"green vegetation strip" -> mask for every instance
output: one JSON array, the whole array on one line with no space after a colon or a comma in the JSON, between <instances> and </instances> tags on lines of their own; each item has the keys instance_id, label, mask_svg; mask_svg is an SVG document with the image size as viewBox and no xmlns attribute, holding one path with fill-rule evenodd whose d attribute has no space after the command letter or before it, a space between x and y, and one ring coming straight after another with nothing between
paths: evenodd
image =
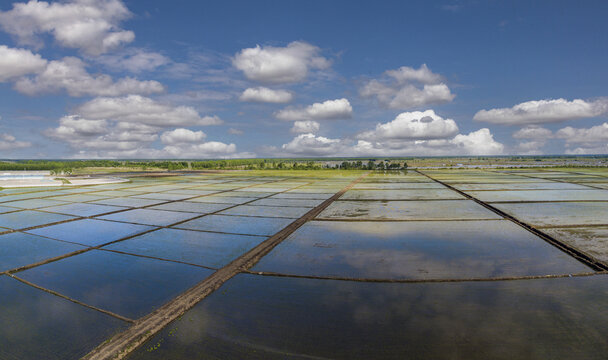
<instances>
[{"instance_id":1,"label":"green vegetation strip","mask_svg":"<svg viewBox=\"0 0 608 360\"><path fill-rule=\"evenodd\" d=\"M370 173L366 173L338 192L318 206L312 209L303 216L297 219L289 225L245 254L236 259L204 280L148 315L138 320L127 330L116 335L96 348L82 359L94 360L121 359L125 357L132 351L171 322L183 314L230 279L239 273L248 270L275 247L305 223L313 219L331 204L362 179Z\"/></svg>"},{"instance_id":2,"label":"green vegetation strip","mask_svg":"<svg viewBox=\"0 0 608 360\"><path fill-rule=\"evenodd\" d=\"M468 199L472 200L499 215L519 225L542 239L595 270L596 271L608 271L608 264L598 260L578 249L560 241L547 234L528 224L523 222L499 209L464 192L455 188L448 184L434 178L420 171L416 170L419 173L438 183L439 183L464 196Z\"/></svg>"}]
</instances>

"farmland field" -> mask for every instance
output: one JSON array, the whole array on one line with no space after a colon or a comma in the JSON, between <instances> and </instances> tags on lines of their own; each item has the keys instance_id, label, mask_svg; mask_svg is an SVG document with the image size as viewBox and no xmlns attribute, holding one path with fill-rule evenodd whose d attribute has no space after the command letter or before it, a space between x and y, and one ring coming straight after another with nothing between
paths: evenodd
<instances>
[{"instance_id":1,"label":"farmland field","mask_svg":"<svg viewBox=\"0 0 608 360\"><path fill-rule=\"evenodd\" d=\"M118 356L130 359L256 358L339 358L534 359L563 358L605 359L608 348L608 174L607 168L549 168L499 170L465 169L378 171L250 171L190 174L158 177L133 176L128 183L52 188L23 188L0 191L0 320L0 359L110 359Z\"/></svg>"}]
</instances>

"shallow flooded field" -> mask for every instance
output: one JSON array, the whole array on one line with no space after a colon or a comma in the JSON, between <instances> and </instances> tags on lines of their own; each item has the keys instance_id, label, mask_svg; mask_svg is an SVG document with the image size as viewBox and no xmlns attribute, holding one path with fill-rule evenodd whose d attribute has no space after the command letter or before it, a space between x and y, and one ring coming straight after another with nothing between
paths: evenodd
<instances>
[{"instance_id":1,"label":"shallow flooded field","mask_svg":"<svg viewBox=\"0 0 608 360\"><path fill-rule=\"evenodd\" d=\"M255 358L321 358L536 359L559 358L606 359L608 342L608 169L567 169L487 170L441 170L377 172L299 171L234 172L156 177L132 177L128 183L62 188L25 188L0 191L0 323L0 359L42 359L113 358L118 354L129 359Z\"/></svg>"}]
</instances>

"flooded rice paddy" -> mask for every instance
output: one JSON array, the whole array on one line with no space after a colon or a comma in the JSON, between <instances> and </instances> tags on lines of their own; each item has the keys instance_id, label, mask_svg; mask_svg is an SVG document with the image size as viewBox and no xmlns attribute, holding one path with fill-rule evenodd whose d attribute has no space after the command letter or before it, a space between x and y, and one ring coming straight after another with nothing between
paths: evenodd
<instances>
[{"instance_id":1,"label":"flooded rice paddy","mask_svg":"<svg viewBox=\"0 0 608 360\"><path fill-rule=\"evenodd\" d=\"M535 359L560 358L606 359L608 344L608 169L480 170L441 170L378 172L297 171L235 172L157 177L133 177L128 183L62 188L25 188L0 192L0 359L109 359L119 357L133 359L249 358L254 359L316 358Z\"/></svg>"}]
</instances>

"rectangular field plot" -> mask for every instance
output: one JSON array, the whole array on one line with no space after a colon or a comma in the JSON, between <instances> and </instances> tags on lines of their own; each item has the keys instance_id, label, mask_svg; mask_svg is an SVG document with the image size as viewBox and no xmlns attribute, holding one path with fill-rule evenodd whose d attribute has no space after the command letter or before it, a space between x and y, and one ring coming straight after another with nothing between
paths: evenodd
<instances>
[{"instance_id":1,"label":"rectangular field plot","mask_svg":"<svg viewBox=\"0 0 608 360\"><path fill-rule=\"evenodd\" d=\"M233 205L229 204L207 203L198 202L183 201L173 202L165 204L157 205L151 207L148 209L163 210L178 211L185 212L200 213L200 214L216 212L227 208Z\"/></svg>"},{"instance_id":2,"label":"rectangular field plot","mask_svg":"<svg viewBox=\"0 0 608 360\"><path fill-rule=\"evenodd\" d=\"M150 206L166 202L166 200L150 199L145 199L130 197L122 197L118 198L113 198L96 201L92 203L104 205L126 207L137 208L146 206Z\"/></svg>"},{"instance_id":3,"label":"rectangular field plot","mask_svg":"<svg viewBox=\"0 0 608 360\"><path fill-rule=\"evenodd\" d=\"M234 183L228 183L226 184L212 184L196 186L191 188L187 189L188 191L193 190L211 192L228 191L240 188L247 185L241 185Z\"/></svg>"},{"instance_id":4,"label":"rectangular field plot","mask_svg":"<svg viewBox=\"0 0 608 360\"><path fill-rule=\"evenodd\" d=\"M140 192L151 193L155 193L172 190L179 189L180 189L184 186L169 184L165 185L154 185L150 186L136 187L129 189L129 191Z\"/></svg>"},{"instance_id":5,"label":"rectangular field plot","mask_svg":"<svg viewBox=\"0 0 608 360\"><path fill-rule=\"evenodd\" d=\"M240 189L234 190L235 193L251 193L252 195L250 196L261 197L262 197L270 195L273 193L277 193L286 191L292 189L292 187L273 187L275 188L264 187L254 186L256 187L251 187Z\"/></svg>"},{"instance_id":6,"label":"rectangular field plot","mask_svg":"<svg viewBox=\"0 0 608 360\"><path fill-rule=\"evenodd\" d=\"M258 198L245 197L227 196L219 196L219 193L218 196L214 195L209 196L205 196L192 199L188 200L191 202L205 203L226 204L230 204L234 205L237 204L241 204L253 201Z\"/></svg>"},{"instance_id":7,"label":"rectangular field plot","mask_svg":"<svg viewBox=\"0 0 608 360\"><path fill-rule=\"evenodd\" d=\"M106 246L104 249L115 250L129 253L182 262L216 268L222 267L266 239L265 237L215 233L174 229L162 229Z\"/></svg>"},{"instance_id":8,"label":"rectangular field plot","mask_svg":"<svg viewBox=\"0 0 608 360\"><path fill-rule=\"evenodd\" d=\"M515 217L521 221L540 227L547 226L588 225L608 224L608 203L602 202L558 202L554 203L520 203L494 204L495 207Z\"/></svg>"},{"instance_id":9,"label":"rectangular field plot","mask_svg":"<svg viewBox=\"0 0 608 360\"><path fill-rule=\"evenodd\" d=\"M456 192L446 188L444 189L418 189L414 190L410 189L382 190L351 190L346 192L340 199L345 200L427 200L450 199L465 199L465 197Z\"/></svg>"},{"instance_id":10,"label":"rectangular field plot","mask_svg":"<svg viewBox=\"0 0 608 360\"><path fill-rule=\"evenodd\" d=\"M298 193L312 193L329 194L330 197L341 189L341 187L299 187L299 188L287 191L283 194Z\"/></svg>"},{"instance_id":11,"label":"rectangular field plot","mask_svg":"<svg viewBox=\"0 0 608 360\"><path fill-rule=\"evenodd\" d=\"M608 189L608 182L587 183L585 183L581 182L580 185L591 186L598 188L607 189Z\"/></svg>"},{"instance_id":12,"label":"rectangular field plot","mask_svg":"<svg viewBox=\"0 0 608 360\"><path fill-rule=\"evenodd\" d=\"M45 208L44 211L52 212L83 217L87 217L114 212L127 209L124 207L113 206L96 204L80 203L72 203L64 205L54 206Z\"/></svg>"},{"instance_id":13,"label":"rectangular field plot","mask_svg":"<svg viewBox=\"0 0 608 360\"><path fill-rule=\"evenodd\" d=\"M24 193L9 195L7 195L0 197L0 203L4 204L10 202L15 201L19 201L24 200L33 199L46 196L52 196L53 194L54 193L46 192L36 192L34 193Z\"/></svg>"},{"instance_id":14,"label":"rectangular field plot","mask_svg":"<svg viewBox=\"0 0 608 360\"><path fill-rule=\"evenodd\" d=\"M286 192L270 196L269 199L308 199L325 200L333 196L333 193L323 193L293 192Z\"/></svg>"},{"instance_id":15,"label":"rectangular field plot","mask_svg":"<svg viewBox=\"0 0 608 360\"><path fill-rule=\"evenodd\" d=\"M196 194L184 194L164 193L150 193L152 194L135 195L131 196L134 198L151 199L165 200L168 201L183 200L189 198L191 198L197 196Z\"/></svg>"},{"instance_id":16,"label":"rectangular field plot","mask_svg":"<svg viewBox=\"0 0 608 360\"><path fill-rule=\"evenodd\" d=\"M130 359L194 359L202 354L210 358L244 358L277 359L291 358L398 359L404 358L431 359L460 358L465 359L546 359L566 357L576 359L604 359L608 346L608 311L608 282L604 276L521 281L407 284L371 283L285 278L250 275L238 275L138 348Z\"/></svg>"},{"instance_id":17,"label":"rectangular field plot","mask_svg":"<svg viewBox=\"0 0 608 360\"><path fill-rule=\"evenodd\" d=\"M591 189L585 190L563 190L548 190L526 191L466 191L466 193L482 201L487 202L527 201L608 201L608 191ZM607 207L608 210L608 202Z\"/></svg>"},{"instance_id":18,"label":"rectangular field plot","mask_svg":"<svg viewBox=\"0 0 608 360\"><path fill-rule=\"evenodd\" d=\"M586 227L564 228L553 228L543 229L544 232L563 242L573 246L574 247L601 261L605 264L608 264L608 226L600 226L598 227Z\"/></svg>"},{"instance_id":19,"label":"rectangular field plot","mask_svg":"<svg viewBox=\"0 0 608 360\"><path fill-rule=\"evenodd\" d=\"M353 189L370 190L386 190L409 189L445 189L445 186L435 182L429 181L427 182L418 182L414 183L400 182L361 182L354 185Z\"/></svg>"},{"instance_id":20,"label":"rectangular field plot","mask_svg":"<svg viewBox=\"0 0 608 360\"><path fill-rule=\"evenodd\" d=\"M76 218L72 216L42 212L33 210L25 210L17 212L0 214L0 227L11 229L21 229L69 220Z\"/></svg>"},{"instance_id":21,"label":"rectangular field plot","mask_svg":"<svg viewBox=\"0 0 608 360\"><path fill-rule=\"evenodd\" d=\"M56 196L48 198L46 199L50 200L54 200L72 202L84 202L104 200L110 198L110 196L101 196L94 194L73 194L75 195L70 195Z\"/></svg>"},{"instance_id":22,"label":"rectangular field plot","mask_svg":"<svg viewBox=\"0 0 608 360\"><path fill-rule=\"evenodd\" d=\"M269 236L273 235L291 223L294 219L284 218L257 217L237 216L211 215L206 216L183 223L176 226L177 228L195 230L250 235L254 235Z\"/></svg>"},{"instance_id":23,"label":"rectangular field plot","mask_svg":"<svg viewBox=\"0 0 608 360\"><path fill-rule=\"evenodd\" d=\"M454 184L453 187L462 191L475 190L483 191L486 190L587 190L591 189L590 187L578 184L554 182L530 182L526 183L516 183L494 184Z\"/></svg>"},{"instance_id":24,"label":"rectangular field plot","mask_svg":"<svg viewBox=\"0 0 608 360\"><path fill-rule=\"evenodd\" d=\"M27 200L15 201L3 203L2 205L16 208L25 209L35 209L42 208L59 205L67 204L67 202L54 200L42 199L29 199Z\"/></svg>"},{"instance_id":25,"label":"rectangular field plot","mask_svg":"<svg viewBox=\"0 0 608 360\"><path fill-rule=\"evenodd\" d=\"M239 205L239 206L220 212L219 215L228 215L251 216L267 217L290 218L299 218L312 209L308 207L285 207L277 208L278 207L265 206Z\"/></svg>"},{"instance_id":26,"label":"rectangular field plot","mask_svg":"<svg viewBox=\"0 0 608 360\"><path fill-rule=\"evenodd\" d=\"M272 206L285 207L283 206L294 207L307 207L312 208L317 206L325 200L305 199L291 199L269 198L260 199L250 203L250 205L255 206L255 205Z\"/></svg>"},{"instance_id":27,"label":"rectangular field plot","mask_svg":"<svg viewBox=\"0 0 608 360\"><path fill-rule=\"evenodd\" d=\"M566 179L566 180L570 179L585 178L600 179L603 177L592 174L577 173L569 172L559 172L545 173L539 172L532 174L526 174L526 175L535 177L539 178L552 179Z\"/></svg>"},{"instance_id":28,"label":"rectangular field plot","mask_svg":"<svg viewBox=\"0 0 608 360\"><path fill-rule=\"evenodd\" d=\"M430 175L434 178L448 184L453 186L467 184L502 184L506 186L509 184L536 183L542 181L551 181L537 178L520 177L508 176L494 177L490 176L481 176L473 177L463 176L453 177L446 179L432 175Z\"/></svg>"},{"instance_id":29,"label":"rectangular field plot","mask_svg":"<svg viewBox=\"0 0 608 360\"><path fill-rule=\"evenodd\" d=\"M501 217L470 200L422 201L348 201L337 201L333 203L317 217L317 219L344 220L453 220L490 219L500 219Z\"/></svg>"},{"instance_id":30,"label":"rectangular field plot","mask_svg":"<svg viewBox=\"0 0 608 360\"><path fill-rule=\"evenodd\" d=\"M0 214L10 212L20 211L22 209L9 207L5 206L1 206L0 204Z\"/></svg>"},{"instance_id":31,"label":"rectangular field plot","mask_svg":"<svg viewBox=\"0 0 608 360\"><path fill-rule=\"evenodd\" d=\"M0 326L0 359L45 359L54 360L77 359L85 355L93 348L115 333L128 328L128 323L29 286L3 275L0 279L0 323L4 326Z\"/></svg>"},{"instance_id":32,"label":"rectangular field plot","mask_svg":"<svg viewBox=\"0 0 608 360\"><path fill-rule=\"evenodd\" d=\"M223 196L228 197L239 197L258 198L265 197L269 196L273 194L273 192L248 191L247 191L229 191L231 192L226 192L215 194L213 195L219 197Z\"/></svg>"},{"instance_id":33,"label":"rectangular field plot","mask_svg":"<svg viewBox=\"0 0 608 360\"><path fill-rule=\"evenodd\" d=\"M431 225L427 222L324 222L313 221L300 228L260 261L252 270L288 274L315 276L333 276L351 278L399 279L483 278L587 272L592 270L509 220L487 221L436 222Z\"/></svg>"},{"instance_id":34,"label":"rectangular field plot","mask_svg":"<svg viewBox=\"0 0 608 360\"><path fill-rule=\"evenodd\" d=\"M91 192L89 195L95 196L99 196L107 198L114 197L123 197L140 194L137 192L121 190L104 190L103 191L99 191Z\"/></svg>"},{"instance_id":35,"label":"rectangular field plot","mask_svg":"<svg viewBox=\"0 0 608 360\"><path fill-rule=\"evenodd\" d=\"M200 214L180 212L162 210L142 209L134 209L114 214L101 216L99 219L125 222L148 225L155 225L166 226L193 218Z\"/></svg>"},{"instance_id":36,"label":"rectangular field plot","mask_svg":"<svg viewBox=\"0 0 608 360\"><path fill-rule=\"evenodd\" d=\"M372 173L362 180L362 182L427 182L430 180L428 178L413 171L401 171L399 172L376 172Z\"/></svg>"},{"instance_id":37,"label":"rectangular field plot","mask_svg":"<svg viewBox=\"0 0 608 360\"><path fill-rule=\"evenodd\" d=\"M88 246L97 246L154 229L156 227L93 219L84 219L31 230L27 232L34 234L51 238L80 244Z\"/></svg>"},{"instance_id":38,"label":"rectangular field plot","mask_svg":"<svg viewBox=\"0 0 608 360\"><path fill-rule=\"evenodd\" d=\"M577 175L574 175L570 176L565 176L555 177L545 178L548 180L560 181L564 182L577 183L590 183L590 184L598 182L598 183L602 183L606 181L606 177L592 176L587 176L583 175L575 176Z\"/></svg>"},{"instance_id":39,"label":"rectangular field plot","mask_svg":"<svg viewBox=\"0 0 608 360\"><path fill-rule=\"evenodd\" d=\"M5 271L36 263L76 251L84 249L84 247L75 244L71 244L42 237L23 233L16 232L8 234L0 235L0 271Z\"/></svg>"},{"instance_id":40,"label":"rectangular field plot","mask_svg":"<svg viewBox=\"0 0 608 360\"><path fill-rule=\"evenodd\" d=\"M217 191L206 190L192 189L183 189L181 190L171 190L164 193L169 194L175 194L186 195L195 196L208 195L213 194L219 192Z\"/></svg>"},{"instance_id":41,"label":"rectangular field plot","mask_svg":"<svg viewBox=\"0 0 608 360\"><path fill-rule=\"evenodd\" d=\"M471 172L463 171L465 172L451 171L424 171L425 174L433 178L450 184L481 183L495 184L498 183L515 183L536 182L543 181L543 179L517 175L488 172Z\"/></svg>"},{"instance_id":42,"label":"rectangular field plot","mask_svg":"<svg viewBox=\"0 0 608 360\"><path fill-rule=\"evenodd\" d=\"M4 188L0 189L0 198L10 194L27 193L44 191L48 191L50 189L47 187L22 187L18 188Z\"/></svg>"},{"instance_id":43,"label":"rectangular field plot","mask_svg":"<svg viewBox=\"0 0 608 360\"><path fill-rule=\"evenodd\" d=\"M145 315L208 276L212 271L189 265L97 250L93 250L18 273L20 277L42 287L53 290L90 305L133 319Z\"/></svg>"},{"instance_id":44,"label":"rectangular field plot","mask_svg":"<svg viewBox=\"0 0 608 360\"><path fill-rule=\"evenodd\" d=\"M261 197L263 196L267 196L273 193L277 193L287 191L295 187L275 187L269 188L271 187L253 186L255 187L251 187L240 189L234 190L234 192L241 193L252 193L256 194Z\"/></svg>"}]
</instances>

